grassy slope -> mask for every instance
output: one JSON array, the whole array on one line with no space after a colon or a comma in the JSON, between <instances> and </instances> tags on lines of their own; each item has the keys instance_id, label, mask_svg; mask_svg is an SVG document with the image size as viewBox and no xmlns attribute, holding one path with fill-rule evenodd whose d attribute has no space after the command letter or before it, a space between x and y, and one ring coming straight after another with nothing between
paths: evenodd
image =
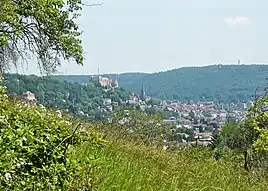
<instances>
[{"instance_id":1,"label":"grassy slope","mask_svg":"<svg viewBox=\"0 0 268 191\"><path fill-rule=\"evenodd\" d=\"M103 142L97 131L90 128L88 136L90 140L82 145L73 147L73 158L79 159L81 166L79 164L79 174L72 177L70 190L87 190L93 185L99 190L103 190L107 191L112 190L131 190L129 191L141 190L203 190L267 190L267 181L254 181L241 169L233 168L231 164L219 162L214 159L207 153L203 150L197 149L188 149L177 152L167 152L160 150L150 148L143 145L136 145L132 142L115 140L111 138L107 138L108 142L104 142L103 147L99 147L99 143ZM66 135L61 133L59 135L56 131L71 128L65 122L54 114L34 106L23 105L16 102L8 101L5 95L0 92L1 104L1 131L2 135L1 140L5 139L14 141L1 142L0 146L5 149L11 147L8 151L15 160L15 157L23 158L28 162L32 157L31 153L36 153L40 158L43 153L41 149L45 148L47 153L52 153L51 145L58 145ZM8 155L3 155L0 162L4 161L0 166L6 168L3 164L9 164ZM28 148L24 145L30 145L28 149L32 152L26 154L22 152ZM39 173L42 181L51 177L43 177L42 173ZM18 173L18 177L27 178L27 176ZM35 180L31 174L28 174L31 179L26 181ZM50 168L51 164L49 160L46 165ZM57 157L62 155L57 148L58 153ZM83 129L90 124L83 124ZM38 166L40 172L42 172L42 168ZM68 130L65 134L71 134ZM0 176L0 182L4 177ZM20 181L20 187L24 181ZM44 154L42 158L47 158ZM10 169L5 169L8 173ZM27 188L31 187L30 183ZM85 185L88 189L84 189ZM51 169L54 171L58 169Z\"/></svg>"},{"instance_id":2,"label":"grassy slope","mask_svg":"<svg viewBox=\"0 0 268 191\"><path fill-rule=\"evenodd\" d=\"M132 191L137 190L157 190L155 191L164 190L223 190L242 190L266 190L268 184L263 181L253 181L242 169L238 171L229 164L217 161L201 150L195 149L185 150L174 153L169 153L164 151L153 149L140 145L135 145L132 143L115 141L111 140L104 148L95 153L94 157L92 152L86 144L82 149L77 151L74 155L82 160L86 160L90 156L94 159L96 167L91 171L92 175L88 177L94 177L93 184L97 185L97 190L128 190Z\"/></svg>"},{"instance_id":3,"label":"grassy slope","mask_svg":"<svg viewBox=\"0 0 268 191\"><path fill-rule=\"evenodd\" d=\"M254 181L241 169L238 170L232 167L231 164L219 162L214 159L206 152L200 149L188 149L176 152L166 152L162 150L153 149L142 145L135 145L134 142L121 141L110 138L106 138L107 142L103 142L99 133L91 128L88 136L90 140L82 145L73 147L72 157L78 160L79 173L71 178L71 186L68 190L91 190L92 185L98 190L102 190L107 191L112 190L116 191L127 190L132 191L139 190L143 190L147 191L152 190L158 191L163 190L226 190L267 190L267 181ZM24 117L27 122L25 128L28 129L28 127L34 128L34 125L42 125L38 128L41 129L45 123L41 121L31 117L38 117L39 113L34 111L23 114L30 118ZM6 113L7 119L16 120L20 121L19 114L14 118L14 113L10 109L11 113ZM103 147L99 147L99 143L103 143ZM89 124L83 124L84 129ZM18 156L25 156L18 152ZM47 146L42 143L38 146ZM10 105L12 102L4 102ZM55 122L51 124L54 128ZM57 117L53 120L59 120ZM12 129L16 130L13 125Z\"/></svg>"}]
</instances>

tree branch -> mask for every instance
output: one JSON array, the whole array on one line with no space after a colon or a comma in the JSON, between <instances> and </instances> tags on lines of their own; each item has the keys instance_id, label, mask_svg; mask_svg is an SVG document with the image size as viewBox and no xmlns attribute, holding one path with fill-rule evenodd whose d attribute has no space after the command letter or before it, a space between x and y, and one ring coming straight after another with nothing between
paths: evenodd
<instances>
[{"instance_id":1,"label":"tree branch","mask_svg":"<svg viewBox=\"0 0 268 191\"><path fill-rule=\"evenodd\" d=\"M88 4L82 3L83 6L94 7L98 6L102 6L104 4L102 3Z\"/></svg>"}]
</instances>

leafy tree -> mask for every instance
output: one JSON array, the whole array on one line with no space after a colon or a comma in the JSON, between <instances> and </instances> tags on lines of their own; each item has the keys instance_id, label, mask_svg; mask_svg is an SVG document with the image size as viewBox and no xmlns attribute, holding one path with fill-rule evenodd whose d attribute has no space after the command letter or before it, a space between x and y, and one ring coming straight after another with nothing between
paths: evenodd
<instances>
[{"instance_id":1,"label":"leafy tree","mask_svg":"<svg viewBox=\"0 0 268 191\"><path fill-rule=\"evenodd\" d=\"M228 124L224 126L220 133L214 137L214 142L218 144L217 147L227 147L243 153L244 155L244 165L245 169L249 170L253 168L256 170L263 170L268 171L268 165L266 164L268 159L268 132L267 128L268 124L268 114L267 110L268 102L268 97L265 93L264 95L255 100L253 107L249 109L246 118L242 124L238 125L233 122Z\"/></svg>"},{"instance_id":2,"label":"leafy tree","mask_svg":"<svg viewBox=\"0 0 268 191\"><path fill-rule=\"evenodd\" d=\"M268 104L268 97L266 92L264 95L255 100L253 107L250 109L246 120L245 120L243 132L244 144L245 149L247 149L245 152L245 168L259 167L265 170L266 171L268 171L268 167L267 163L268 157L268 132L267 128L268 124L268 112L267 108ZM247 156L248 160L246 162L246 158Z\"/></svg>"},{"instance_id":3,"label":"leafy tree","mask_svg":"<svg viewBox=\"0 0 268 191\"><path fill-rule=\"evenodd\" d=\"M147 103L149 105L153 105L151 106L155 105L159 105L161 102L161 100L152 98L148 100Z\"/></svg>"},{"instance_id":4,"label":"leafy tree","mask_svg":"<svg viewBox=\"0 0 268 191\"><path fill-rule=\"evenodd\" d=\"M220 133L220 137L222 146L228 146L230 148L235 149L240 148L239 144L239 134L241 131L239 125L235 123L228 123L230 124L226 124L222 129Z\"/></svg>"},{"instance_id":5,"label":"leafy tree","mask_svg":"<svg viewBox=\"0 0 268 191\"><path fill-rule=\"evenodd\" d=\"M56 0L26 0L1 0L0 5L1 12L0 13L0 59L2 73L11 61L16 61L19 59L26 59L29 52L37 58L40 68L47 72L53 72L58 65L60 65L60 58L67 59L74 59L77 64L83 64L83 51L80 38L81 33L78 26L75 22L75 19L79 16L79 12L82 8L83 3L79 0L70 0L66 1Z\"/></svg>"},{"instance_id":6,"label":"leafy tree","mask_svg":"<svg viewBox=\"0 0 268 191\"><path fill-rule=\"evenodd\" d=\"M157 114L157 110L155 108L151 107L146 107L145 112L151 115L156 115Z\"/></svg>"},{"instance_id":7,"label":"leafy tree","mask_svg":"<svg viewBox=\"0 0 268 191\"><path fill-rule=\"evenodd\" d=\"M195 117L195 113L191 110L189 113L189 118L190 116L193 120Z\"/></svg>"}]
</instances>

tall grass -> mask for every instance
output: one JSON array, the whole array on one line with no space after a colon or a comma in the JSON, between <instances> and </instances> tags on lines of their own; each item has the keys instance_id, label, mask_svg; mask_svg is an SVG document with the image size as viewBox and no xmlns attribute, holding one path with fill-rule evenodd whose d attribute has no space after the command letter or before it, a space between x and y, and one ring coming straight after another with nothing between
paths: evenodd
<instances>
[{"instance_id":1,"label":"tall grass","mask_svg":"<svg viewBox=\"0 0 268 191\"><path fill-rule=\"evenodd\" d=\"M151 135L154 141L158 136L152 136L155 132L150 130L142 123L131 123L130 127L134 126L138 133L126 133L122 127L112 128L105 126L90 125L79 121L83 126L74 137L73 133L75 128L76 120L66 117L62 118L57 116L54 112L35 106L15 100L9 100L0 85L1 124L0 149L2 153L0 157L0 190L66 190L67 186L69 190L93 190L116 191L127 190L132 191L141 190L148 191L153 190L157 191L166 190L170 191L181 190L185 191L192 190L225 190L255 190L267 190L267 180L257 180L253 178L243 170L231 164L227 158L217 162L205 148L188 148L181 150L169 152L150 146L157 142L150 142L144 135ZM146 118L140 119L151 126ZM104 141L102 133L107 133ZM106 127L106 131L99 130Z\"/></svg>"},{"instance_id":2,"label":"tall grass","mask_svg":"<svg viewBox=\"0 0 268 191\"><path fill-rule=\"evenodd\" d=\"M200 148L196 148L186 149L175 152L167 152L160 149L151 148L147 146L134 144L134 142L121 141L109 139L109 142L97 150L93 150L87 143L82 146L72 156L78 158L84 165L90 161L90 169L87 173L88 177L84 176L83 181L75 183L82 184L90 180L90 185L96 186L91 188L95 190L116 191L127 190L132 191L141 190L148 191L152 190L156 191L165 190L171 191L180 190L186 191L191 190L205 191L218 190L228 190L232 191L239 190L243 191L248 190L267 190L267 183L263 180L258 181L250 177L246 172L241 169L235 169L231 164L217 161L205 150Z\"/></svg>"}]
</instances>

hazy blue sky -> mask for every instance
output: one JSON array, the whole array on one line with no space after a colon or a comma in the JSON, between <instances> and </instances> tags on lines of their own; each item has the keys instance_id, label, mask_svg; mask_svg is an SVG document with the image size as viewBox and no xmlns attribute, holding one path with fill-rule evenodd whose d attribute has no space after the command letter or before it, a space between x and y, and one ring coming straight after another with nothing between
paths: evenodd
<instances>
[{"instance_id":1,"label":"hazy blue sky","mask_svg":"<svg viewBox=\"0 0 268 191\"><path fill-rule=\"evenodd\" d=\"M268 14L267 10L268 4L268 0L156 0L103 0L103 5L100 7L87 7L82 11L82 16L79 20L81 28L84 32L82 36L86 60L83 67L64 63L60 71L65 72L67 68L68 74L89 74L96 73L98 64L101 73L146 72L154 72L187 66L200 66L202 65L236 63L238 58L244 63L266 63L268 60ZM37 71L32 67L24 73L31 73ZM97 3L93 0L90 0L89 3Z\"/></svg>"}]
</instances>

